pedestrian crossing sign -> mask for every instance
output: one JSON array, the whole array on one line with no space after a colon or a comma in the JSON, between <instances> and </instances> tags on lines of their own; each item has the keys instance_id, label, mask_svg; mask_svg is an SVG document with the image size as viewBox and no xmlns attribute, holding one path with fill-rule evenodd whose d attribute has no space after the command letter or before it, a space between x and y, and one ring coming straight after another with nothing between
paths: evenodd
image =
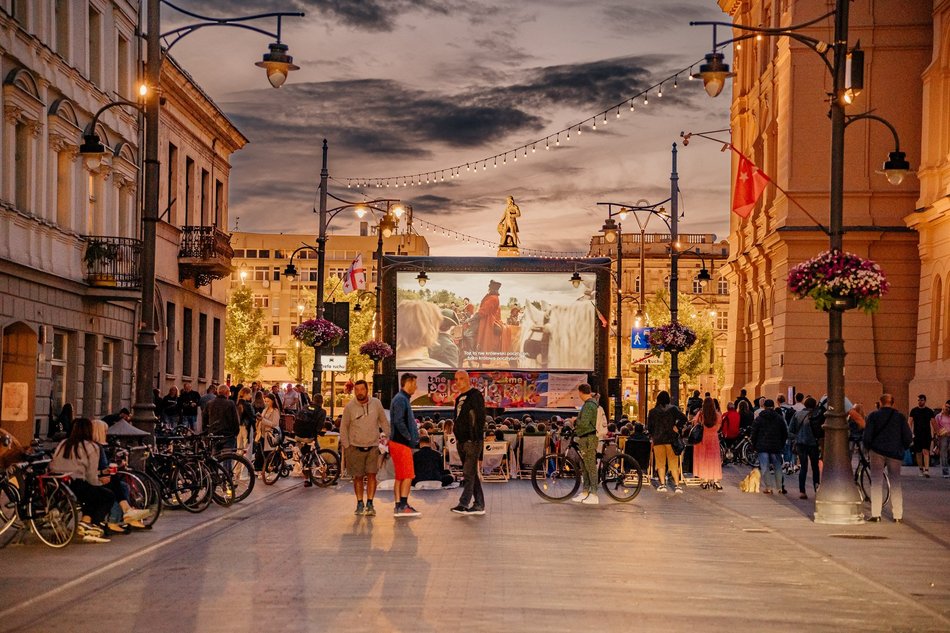
<instances>
[{"instance_id":1,"label":"pedestrian crossing sign","mask_svg":"<svg viewBox=\"0 0 950 633\"><path fill-rule=\"evenodd\" d=\"M633 328L631 335L631 349L640 349L645 350L650 348L648 340L648 336L652 329L652 328L647 327L645 328Z\"/></svg>"}]
</instances>

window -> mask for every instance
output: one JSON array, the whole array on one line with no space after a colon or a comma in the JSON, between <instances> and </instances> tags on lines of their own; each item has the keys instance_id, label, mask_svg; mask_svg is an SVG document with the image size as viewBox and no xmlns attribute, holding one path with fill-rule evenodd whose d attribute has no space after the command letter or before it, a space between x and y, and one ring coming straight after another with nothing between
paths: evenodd
<instances>
[{"instance_id":1,"label":"window","mask_svg":"<svg viewBox=\"0 0 950 633\"><path fill-rule=\"evenodd\" d=\"M68 62L70 61L69 41L70 39L70 13L69 0L55 0L54 10L55 32L55 51Z\"/></svg>"},{"instance_id":2,"label":"window","mask_svg":"<svg viewBox=\"0 0 950 633\"><path fill-rule=\"evenodd\" d=\"M88 76L91 82L102 88L102 18L100 13L93 7L89 5L88 12Z\"/></svg>"},{"instance_id":3,"label":"window","mask_svg":"<svg viewBox=\"0 0 950 633\"><path fill-rule=\"evenodd\" d=\"M67 230L72 229L72 201L71 197L72 187L73 160L67 151L61 151L56 154L57 181L56 188L56 219L59 226Z\"/></svg>"},{"instance_id":4,"label":"window","mask_svg":"<svg viewBox=\"0 0 950 633\"><path fill-rule=\"evenodd\" d=\"M29 27L28 22L28 0L13 0L11 8L12 17L19 22L22 27L27 31Z\"/></svg>"},{"instance_id":5,"label":"window","mask_svg":"<svg viewBox=\"0 0 950 633\"><path fill-rule=\"evenodd\" d=\"M207 170L201 168L200 195L201 226L208 226L212 223L210 204L210 176Z\"/></svg>"},{"instance_id":6,"label":"window","mask_svg":"<svg viewBox=\"0 0 950 633\"><path fill-rule=\"evenodd\" d=\"M266 249L264 249L258 251L258 258L270 258L270 250Z\"/></svg>"},{"instance_id":7,"label":"window","mask_svg":"<svg viewBox=\"0 0 950 633\"><path fill-rule=\"evenodd\" d=\"M274 323L272 326L272 336L279 337L280 333L280 328L278 323Z\"/></svg>"},{"instance_id":8,"label":"window","mask_svg":"<svg viewBox=\"0 0 950 633\"><path fill-rule=\"evenodd\" d=\"M58 414L67 398L66 392L69 336L66 332L54 331L51 361L51 405L55 414Z\"/></svg>"},{"instance_id":9,"label":"window","mask_svg":"<svg viewBox=\"0 0 950 633\"><path fill-rule=\"evenodd\" d=\"M278 267L274 267L272 273L272 280L275 281L280 281L281 269Z\"/></svg>"},{"instance_id":10,"label":"window","mask_svg":"<svg viewBox=\"0 0 950 633\"><path fill-rule=\"evenodd\" d=\"M14 180L15 190L14 201L18 209L25 211L29 211L30 180L31 144L30 134L27 126L19 120L15 125L14 132L15 153L14 158Z\"/></svg>"},{"instance_id":11,"label":"window","mask_svg":"<svg viewBox=\"0 0 950 633\"><path fill-rule=\"evenodd\" d=\"M165 353L165 370L167 374L175 374L176 338L176 308L174 303L168 302L166 305L166 330Z\"/></svg>"},{"instance_id":12,"label":"window","mask_svg":"<svg viewBox=\"0 0 950 633\"><path fill-rule=\"evenodd\" d=\"M219 180L215 180L215 209L214 224L220 228L225 228L221 226L225 222L224 211L224 184Z\"/></svg>"},{"instance_id":13,"label":"window","mask_svg":"<svg viewBox=\"0 0 950 633\"><path fill-rule=\"evenodd\" d=\"M275 249L274 252L274 258L277 259L285 259L287 258L286 251L285 251L281 249Z\"/></svg>"},{"instance_id":14,"label":"window","mask_svg":"<svg viewBox=\"0 0 950 633\"><path fill-rule=\"evenodd\" d=\"M670 275L666 275L663 280L663 289L667 290L668 291L670 287L671 276Z\"/></svg>"},{"instance_id":15,"label":"window","mask_svg":"<svg viewBox=\"0 0 950 633\"><path fill-rule=\"evenodd\" d=\"M221 320L214 317L212 331L212 375L211 377L213 381L220 381L221 377Z\"/></svg>"},{"instance_id":16,"label":"window","mask_svg":"<svg viewBox=\"0 0 950 633\"><path fill-rule=\"evenodd\" d=\"M728 315L720 311L721 312L717 312L715 329L722 330L728 330Z\"/></svg>"},{"instance_id":17,"label":"window","mask_svg":"<svg viewBox=\"0 0 950 633\"><path fill-rule=\"evenodd\" d=\"M173 144L169 142L168 149L168 168L166 220L172 224L178 224L179 221L177 213L178 208L177 203L179 173L178 160L178 148Z\"/></svg>"},{"instance_id":18,"label":"window","mask_svg":"<svg viewBox=\"0 0 950 633\"><path fill-rule=\"evenodd\" d=\"M931 321L931 345L930 360L935 361L940 358L942 315L943 299L941 278L938 276L933 279L931 303L932 308Z\"/></svg>"},{"instance_id":19,"label":"window","mask_svg":"<svg viewBox=\"0 0 950 633\"><path fill-rule=\"evenodd\" d=\"M245 250L243 249L233 249L234 254L233 258L244 258L245 256Z\"/></svg>"},{"instance_id":20,"label":"window","mask_svg":"<svg viewBox=\"0 0 950 633\"><path fill-rule=\"evenodd\" d=\"M194 210L194 170L195 172L194 160L186 156L185 167L185 214L183 226L190 226L195 223Z\"/></svg>"},{"instance_id":21,"label":"window","mask_svg":"<svg viewBox=\"0 0 950 633\"><path fill-rule=\"evenodd\" d=\"M700 294L704 292L704 283L700 280L698 275L695 275L692 281L692 292L695 294Z\"/></svg>"},{"instance_id":22,"label":"window","mask_svg":"<svg viewBox=\"0 0 950 633\"><path fill-rule=\"evenodd\" d=\"M101 230L103 215L99 211L99 200L101 197L101 186L102 180L96 173L90 172L87 175L87 200L86 233L93 235L100 235L105 233Z\"/></svg>"},{"instance_id":23,"label":"window","mask_svg":"<svg viewBox=\"0 0 950 633\"><path fill-rule=\"evenodd\" d=\"M720 295L728 295L728 282L724 277L719 277L717 284L717 293Z\"/></svg>"},{"instance_id":24,"label":"window","mask_svg":"<svg viewBox=\"0 0 950 633\"><path fill-rule=\"evenodd\" d=\"M263 295L255 295L253 299L255 307L264 308L269 307L269 296Z\"/></svg>"},{"instance_id":25,"label":"window","mask_svg":"<svg viewBox=\"0 0 950 633\"><path fill-rule=\"evenodd\" d=\"M184 308L183 312L182 333L182 376L193 376L193 311L189 308Z\"/></svg>"},{"instance_id":26,"label":"window","mask_svg":"<svg viewBox=\"0 0 950 633\"><path fill-rule=\"evenodd\" d=\"M267 281L268 277L269 269L266 267L255 267L253 270L253 274L252 279L255 281Z\"/></svg>"},{"instance_id":27,"label":"window","mask_svg":"<svg viewBox=\"0 0 950 633\"><path fill-rule=\"evenodd\" d=\"M122 97L127 99L131 97L133 91L131 89L131 64L129 40L120 33L117 38L117 50L116 61L117 65L116 92Z\"/></svg>"},{"instance_id":28,"label":"window","mask_svg":"<svg viewBox=\"0 0 950 633\"><path fill-rule=\"evenodd\" d=\"M641 279L639 275L637 275L634 281L634 287L633 292L636 293L640 293L641 291Z\"/></svg>"},{"instance_id":29,"label":"window","mask_svg":"<svg viewBox=\"0 0 950 633\"><path fill-rule=\"evenodd\" d=\"M198 347L198 369L197 373L200 378L207 377L207 324L207 315L203 313L199 313L199 320Z\"/></svg>"},{"instance_id":30,"label":"window","mask_svg":"<svg viewBox=\"0 0 950 633\"><path fill-rule=\"evenodd\" d=\"M245 252L245 257L248 258L257 258L257 250L255 249L246 249Z\"/></svg>"},{"instance_id":31,"label":"window","mask_svg":"<svg viewBox=\"0 0 950 633\"><path fill-rule=\"evenodd\" d=\"M286 366L287 356L286 352L275 352L273 360L273 365L278 367L282 367Z\"/></svg>"},{"instance_id":32,"label":"window","mask_svg":"<svg viewBox=\"0 0 950 633\"><path fill-rule=\"evenodd\" d=\"M113 393L114 375L113 366L115 355L115 351L117 347L114 341L106 340L102 343L101 376L100 407L100 413L105 414L111 413L114 409L113 400Z\"/></svg>"}]
</instances>

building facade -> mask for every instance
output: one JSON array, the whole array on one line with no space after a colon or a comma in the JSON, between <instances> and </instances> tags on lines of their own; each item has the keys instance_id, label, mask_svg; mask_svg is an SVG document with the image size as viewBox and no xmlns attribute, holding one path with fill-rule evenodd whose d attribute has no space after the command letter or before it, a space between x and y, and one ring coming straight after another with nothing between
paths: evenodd
<instances>
[{"instance_id":1,"label":"building facade","mask_svg":"<svg viewBox=\"0 0 950 633\"><path fill-rule=\"evenodd\" d=\"M909 398L913 402L917 394L926 393L933 406L938 406L950 396L950 126L947 121L950 110L950 0L934 0L932 17L933 33L932 59L922 75L923 100L920 163L918 173L920 192L915 211L904 218L907 226L918 232L920 253L920 294L914 375L909 388Z\"/></svg>"},{"instance_id":2,"label":"building facade","mask_svg":"<svg viewBox=\"0 0 950 633\"><path fill-rule=\"evenodd\" d=\"M298 376L291 374L287 366L287 359L298 352L291 328L313 317L314 297L319 279L316 252L308 249L301 250L293 259L299 275L291 281L284 277L283 272L294 250L304 244L316 245L313 235L234 232L232 239L234 249L233 270L230 283L232 289L246 284L252 288L255 304L264 310L266 326L271 337L271 349L267 364L262 368L259 378L267 383L297 382ZM368 293L375 293L379 273L375 257L378 245L378 237L367 222L361 222L359 235L329 235L327 242L325 266L327 279L340 280L358 254L362 254ZM428 255L429 249L426 238L410 231L402 231L383 239L383 255ZM343 373L336 375L335 393L350 377ZM373 311L373 297L364 296L360 304ZM303 382L309 384L309 376L301 375ZM330 381L324 379L328 391Z\"/></svg>"},{"instance_id":3,"label":"building facade","mask_svg":"<svg viewBox=\"0 0 950 633\"><path fill-rule=\"evenodd\" d=\"M730 285L729 331L727 347L725 396L735 397L743 387L752 395L786 393L789 388L819 396L826 392L827 314L815 310L810 300L796 300L786 289L788 269L830 247L828 238L789 196L824 224L828 223L830 131L827 96L830 80L822 61L811 49L789 38L767 37L734 43L734 77L731 115L732 143L788 193L769 186L748 218L730 217L730 258L726 275ZM896 188L876 172L895 146L887 128L873 121L863 120L849 124L845 142L844 249L880 263L892 287L873 316L853 310L844 315L847 396L854 402L873 403L885 391L896 395L899 407L906 407L909 382L914 373L920 271L917 236L902 220L916 206L919 195L917 180L908 178ZM912 164L921 141L921 73L930 61L932 34L930 8L926 2L899 3L859 0L850 4L850 44L859 40L865 53L864 90L846 110L851 115L872 110L895 126ZM790 0L719 0L720 7L738 24L749 26L788 26L813 21L828 10L828 4ZM825 43L832 39L833 19L820 20L802 31ZM738 161L733 157L733 175Z\"/></svg>"},{"instance_id":4,"label":"building facade","mask_svg":"<svg viewBox=\"0 0 950 633\"><path fill-rule=\"evenodd\" d=\"M717 364L722 367L726 350L726 333L728 329L729 286L725 277L725 264L729 255L729 244L712 234L679 234L680 251L693 253L680 256L678 266L678 288L680 293L689 297L690 303L698 313L709 319L713 332L713 349L709 360L708 369L686 384L687 388L718 394L722 386L716 371ZM640 265L641 233L623 232L622 237L623 262L621 290L623 298L622 365L622 390L627 401L638 393L638 370L632 362L630 339L639 307L641 276ZM643 233L644 271L643 279L645 299L648 304L657 291L670 289L670 235L666 233ZM613 258L616 272L617 243L606 242L604 235L593 235L588 256ZM668 376L650 373L648 395L669 387ZM616 328L612 327L610 336L609 351L611 369L616 366ZM698 275L704 264L712 278L706 285L700 282ZM611 323L616 324L616 295L611 300ZM654 322L643 325L659 325Z\"/></svg>"}]
</instances>

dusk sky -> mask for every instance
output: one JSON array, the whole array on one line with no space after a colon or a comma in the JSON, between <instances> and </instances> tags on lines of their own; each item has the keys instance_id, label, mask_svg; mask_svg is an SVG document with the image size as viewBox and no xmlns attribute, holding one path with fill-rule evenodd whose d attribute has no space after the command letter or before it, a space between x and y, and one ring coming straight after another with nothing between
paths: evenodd
<instances>
[{"instance_id":1,"label":"dusk sky","mask_svg":"<svg viewBox=\"0 0 950 633\"><path fill-rule=\"evenodd\" d=\"M669 196L670 146L678 142L683 232L713 232L723 239L728 231L730 158L714 143L698 141L683 148L679 132L713 130L728 127L729 88L717 100L706 97L699 80L689 81L687 72L663 86L663 97L651 90L647 106L639 96L631 114L628 103L591 131L590 117L629 98L700 59L710 48L709 27L689 27L689 20L728 19L713 0L519 0L187 0L182 6L208 15L232 17L261 11L303 10L308 16L284 21L283 37L301 70L292 73L283 88L274 91L255 63L267 49L266 37L234 29L206 29L176 45L172 53L251 141L232 157L230 223L246 231L316 233L318 220L312 212L319 178L322 138L329 139L331 192L347 199L399 198L413 204L416 218L497 243L496 227L510 194L521 208L520 237L524 248L586 253L591 235L600 229L606 213L596 202L659 201ZM405 187L346 189L347 178L382 178L445 170L445 183ZM491 255L491 249L446 237L416 222L416 230L427 237L434 255ZM502 153L550 135L551 150L544 151L544 141L503 165ZM346 211L331 223L330 233L355 231L355 218ZM180 22L180 16L164 8L165 30ZM574 131L555 148L555 133L573 124ZM476 175L464 168L490 160ZM462 164L459 178L452 179L448 169ZM582 136L575 134L579 122L584 121ZM499 154L497 169L489 158Z\"/></svg>"}]
</instances>

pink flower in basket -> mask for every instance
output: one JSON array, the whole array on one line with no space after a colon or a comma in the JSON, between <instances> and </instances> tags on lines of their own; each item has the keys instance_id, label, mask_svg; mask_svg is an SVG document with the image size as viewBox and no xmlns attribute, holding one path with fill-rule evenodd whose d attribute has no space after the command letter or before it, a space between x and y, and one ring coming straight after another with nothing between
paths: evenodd
<instances>
[{"instance_id":1,"label":"pink flower in basket","mask_svg":"<svg viewBox=\"0 0 950 633\"><path fill-rule=\"evenodd\" d=\"M358 352L367 356L373 361L378 362L393 355L393 350L390 345L382 341L374 340L370 340L361 345Z\"/></svg>"},{"instance_id":2,"label":"pink flower in basket","mask_svg":"<svg viewBox=\"0 0 950 633\"><path fill-rule=\"evenodd\" d=\"M814 299L816 308L821 310L844 309L851 307L858 307L868 313L876 311L879 306L880 298L889 291L889 284L884 273L878 264L851 253L839 251L824 251L817 256L792 268L788 274L787 281L789 290L799 298L810 297Z\"/></svg>"},{"instance_id":3,"label":"pink flower in basket","mask_svg":"<svg viewBox=\"0 0 950 633\"><path fill-rule=\"evenodd\" d=\"M695 331L680 322L675 322L652 328L648 336L648 341L651 347L655 351L660 352L664 351L669 352L682 352L689 348L696 342L697 338Z\"/></svg>"},{"instance_id":4,"label":"pink flower in basket","mask_svg":"<svg viewBox=\"0 0 950 633\"><path fill-rule=\"evenodd\" d=\"M317 318L308 320L293 328L292 333L296 339L311 347L321 347L328 344L334 345L338 343L345 333L343 329L324 318Z\"/></svg>"}]
</instances>

